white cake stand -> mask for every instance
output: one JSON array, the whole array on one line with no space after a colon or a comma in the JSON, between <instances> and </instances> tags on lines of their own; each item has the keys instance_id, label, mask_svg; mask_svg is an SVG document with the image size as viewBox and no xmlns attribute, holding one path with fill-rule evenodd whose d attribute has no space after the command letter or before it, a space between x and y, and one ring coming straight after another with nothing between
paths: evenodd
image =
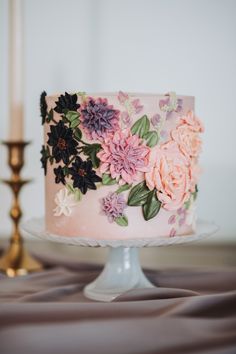
<instances>
[{"instance_id":1,"label":"white cake stand","mask_svg":"<svg viewBox=\"0 0 236 354\"><path fill-rule=\"evenodd\" d=\"M139 261L138 248L142 247L167 246L201 240L211 235L217 231L218 227L213 222L199 221L197 224L197 229L195 234L182 236L150 238L123 240L98 240L80 237L69 237L52 234L46 231L44 225L44 218L36 218L27 222L21 227L23 232L27 235L33 235L43 240L57 242L70 245L96 247L110 247L108 259L101 274L91 283L84 288L84 293L87 298L95 300L108 302L114 300L115 298L129 290L139 288L149 288L154 286L146 277L143 272Z\"/></svg>"}]
</instances>

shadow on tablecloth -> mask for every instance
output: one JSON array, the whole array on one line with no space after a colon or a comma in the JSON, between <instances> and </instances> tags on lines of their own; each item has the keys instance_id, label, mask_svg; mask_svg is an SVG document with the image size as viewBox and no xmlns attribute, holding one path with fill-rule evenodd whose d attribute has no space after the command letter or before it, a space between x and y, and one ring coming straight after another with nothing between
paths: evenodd
<instances>
[{"instance_id":1,"label":"shadow on tablecloth","mask_svg":"<svg viewBox=\"0 0 236 354\"><path fill-rule=\"evenodd\" d=\"M48 259L41 258L48 269L26 276L10 279L1 274L0 279L0 354L7 354L101 354L146 354L150 353L167 354L202 353L227 354L236 353L236 269L232 268L214 269L172 269L156 271L150 270L145 271L146 275L158 287L153 289L145 289L129 291L111 303L101 303L90 301L84 297L82 291L84 286L96 278L103 267L96 265Z\"/></svg>"}]
</instances>

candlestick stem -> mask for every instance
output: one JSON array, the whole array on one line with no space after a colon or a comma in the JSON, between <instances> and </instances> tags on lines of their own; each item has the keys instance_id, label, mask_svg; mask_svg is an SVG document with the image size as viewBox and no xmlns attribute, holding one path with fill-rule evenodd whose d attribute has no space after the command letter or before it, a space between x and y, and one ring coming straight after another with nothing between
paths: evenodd
<instances>
[{"instance_id":1,"label":"candlestick stem","mask_svg":"<svg viewBox=\"0 0 236 354\"><path fill-rule=\"evenodd\" d=\"M22 212L20 204L19 195L21 190L24 185L30 182L30 180L21 179L21 171L24 165L24 149L30 143L22 141L14 141L10 142L2 142L8 148L8 164L11 170L11 179L2 181L9 186L13 194L13 203L10 212L10 216L13 222L13 229L9 247L0 259L0 270L6 273L10 278L19 275L24 275L30 272L42 269L42 265L36 260L31 257L23 245L23 240L19 228L19 224L22 216Z\"/></svg>"}]
</instances>

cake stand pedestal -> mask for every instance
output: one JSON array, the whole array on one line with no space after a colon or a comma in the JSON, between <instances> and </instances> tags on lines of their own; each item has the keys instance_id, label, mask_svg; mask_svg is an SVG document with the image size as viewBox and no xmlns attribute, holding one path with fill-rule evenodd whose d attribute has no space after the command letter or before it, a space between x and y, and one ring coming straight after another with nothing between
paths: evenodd
<instances>
[{"instance_id":1,"label":"cake stand pedestal","mask_svg":"<svg viewBox=\"0 0 236 354\"><path fill-rule=\"evenodd\" d=\"M111 301L123 293L131 289L140 288L149 288L154 286L146 277L143 272L140 265L139 258L138 249L133 247L118 247L116 248L110 248L108 258L103 270L99 276L91 283L85 287L84 292L85 296L91 299L102 301Z\"/></svg>"},{"instance_id":2,"label":"cake stand pedestal","mask_svg":"<svg viewBox=\"0 0 236 354\"><path fill-rule=\"evenodd\" d=\"M167 246L175 244L181 244L195 241L203 239L211 235L217 231L218 227L213 222L198 221L196 233L190 235L169 237L148 238L124 240L98 240L80 237L71 237L52 234L46 231L44 225L44 218L37 219L32 219L22 226L22 231L27 235L33 235L40 238L45 241L50 241L79 246L100 247L109 247L109 252L108 259L101 274L91 283L84 288L84 293L87 298L95 300L108 302L113 300L122 294L132 289L143 288L150 288L154 286L145 276L141 268L138 253L138 248L144 247L163 246Z\"/></svg>"}]
</instances>

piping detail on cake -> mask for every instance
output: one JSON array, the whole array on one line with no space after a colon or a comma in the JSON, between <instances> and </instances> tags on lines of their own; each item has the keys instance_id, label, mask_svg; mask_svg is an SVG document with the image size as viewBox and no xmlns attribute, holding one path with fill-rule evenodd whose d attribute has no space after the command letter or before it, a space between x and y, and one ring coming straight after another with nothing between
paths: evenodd
<instances>
[{"instance_id":1,"label":"piping detail on cake","mask_svg":"<svg viewBox=\"0 0 236 354\"><path fill-rule=\"evenodd\" d=\"M180 226L186 222L188 212L197 193L197 183L200 169L198 165L198 157L201 150L201 140L199 134L204 130L202 124L192 111L184 113L182 107L182 99L177 98L176 94L172 92L158 102L160 111L149 118L144 111L145 107L139 99L131 99L129 95L121 91L116 95L120 106L124 107L123 111L108 102L107 98L96 98L88 96L84 93L61 95L55 103L55 107L49 110L45 101L46 93L42 92L40 104L42 123L49 125L46 144L41 149L41 162L46 176L48 163L52 164L56 184L65 185L55 196L55 203L54 216L70 216L73 208L89 190L95 190L98 186L103 187L111 185L117 185L117 190L110 193L101 200L101 212L107 216L109 222L115 222L121 226L128 226L128 219L123 210L128 207L141 207L144 219L149 220L155 217L162 208L173 212L169 219L169 223L172 227L170 237L175 235L175 222ZM170 132L163 129L165 121L172 118L173 113L177 119L177 124ZM136 115L134 123L132 121Z\"/></svg>"}]
</instances>

